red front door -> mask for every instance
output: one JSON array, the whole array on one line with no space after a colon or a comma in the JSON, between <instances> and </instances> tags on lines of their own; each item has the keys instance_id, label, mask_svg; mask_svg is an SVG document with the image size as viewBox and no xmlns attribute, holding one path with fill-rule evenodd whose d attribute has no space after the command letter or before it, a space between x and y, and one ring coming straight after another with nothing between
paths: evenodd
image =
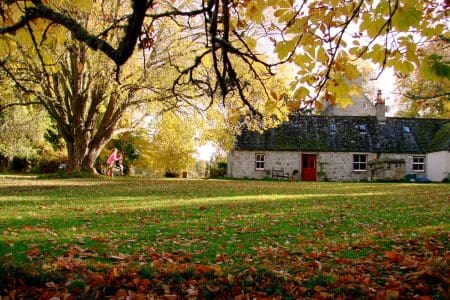
<instances>
[{"instance_id":1,"label":"red front door","mask_svg":"<svg viewBox=\"0 0 450 300\"><path fill-rule=\"evenodd\" d=\"M316 155L314 154L302 154L302 165L301 180L304 181L316 181Z\"/></svg>"}]
</instances>

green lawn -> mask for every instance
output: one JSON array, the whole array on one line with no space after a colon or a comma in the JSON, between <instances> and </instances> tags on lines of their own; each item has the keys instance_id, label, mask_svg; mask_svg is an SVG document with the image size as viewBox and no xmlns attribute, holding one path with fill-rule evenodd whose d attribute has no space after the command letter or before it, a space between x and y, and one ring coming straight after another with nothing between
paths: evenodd
<instances>
[{"instance_id":1,"label":"green lawn","mask_svg":"<svg viewBox=\"0 0 450 300\"><path fill-rule=\"evenodd\" d=\"M321 297L379 295L394 299L418 295L446 298L448 291L448 281L430 283L420 276L440 277L450 270L448 263L450 216L450 184L372 183L324 183L218 180L159 180L134 177L87 179L46 179L0 176L0 255L5 276L0 296L11 291L43 296L37 290L28 287L47 283L46 289L50 296L61 293L82 297L94 292L121 298L121 293L134 293L136 299L144 295L176 295L180 297L227 298L238 296ZM94 273L103 274L105 288L95 290L92 277ZM21 276L25 278L27 289L12 282ZM122 276L135 284L127 285L113 281ZM73 280L82 286L77 290L70 289ZM417 289L417 281L426 287ZM118 273L111 279L111 269ZM146 278L150 284L141 283Z\"/></svg>"}]
</instances>

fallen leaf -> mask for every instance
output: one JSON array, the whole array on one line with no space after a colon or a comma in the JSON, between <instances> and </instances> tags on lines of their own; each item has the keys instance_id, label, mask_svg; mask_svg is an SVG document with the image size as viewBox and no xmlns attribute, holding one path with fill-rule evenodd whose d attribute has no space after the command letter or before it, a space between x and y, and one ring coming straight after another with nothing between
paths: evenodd
<instances>
[{"instance_id":1,"label":"fallen leaf","mask_svg":"<svg viewBox=\"0 0 450 300\"><path fill-rule=\"evenodd\" d=\"M40 256L41 254L41 250L40 252L39 248L32 248L34 249L30 249L25 253L29 256L32 257L36 256Z\"/></svg>"},{"instance_id":2,"label":"fallen leaf","mask_svg":"<svg viewBox=\"0 0 450 300\"><path fill-rule=\"evenodd\" d=\"M401 255L395 250L391 250L393 251L387 251L384 253L384 257L389 259L391 263L397 263L401 261Z\"/></svg>"},{"instance_id":3,"label":"fallen leaf","mask_svg":"<svg viewBox=\"0 0 450 300\"><path fill-rule=\"evenodd\" d=\"M48 282L44 285L47 285L45 286L52 289L56 289L57 288L56 284L52 281L50 282Z\"/></svg>"}]
</instances>

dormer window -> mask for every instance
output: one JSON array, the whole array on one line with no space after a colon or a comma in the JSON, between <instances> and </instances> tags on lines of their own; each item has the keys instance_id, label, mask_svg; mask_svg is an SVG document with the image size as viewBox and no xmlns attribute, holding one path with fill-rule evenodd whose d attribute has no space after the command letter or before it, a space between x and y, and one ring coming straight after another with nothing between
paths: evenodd
<instances>
[{"instance_id":1,"label":"dormer window","mask_svg":"<svg viewBox=\"0 0 450 300\"><path fill-rule=\"evenodd\" d=\"M406 126L403 127L403 132L406 133L410 133L411 132L410 127Z\"/></svg>"},{"instance_id":2,"label":"dormer window","mask_svg":"<svg viewBox=\"0 0 450 300\"><path fill-rule=\"evenodd\" d=\"M358 127L359 132L362 133L366 133L367 131L366 125L364 124L359 124Z\"/></svg>"},{"instance_id":3,"label":"dormer window","mask_svg":"<svg viewBox=\"0 0 450 300\"><path fill-rule=\"evenodd\" d=\"M329 124L329 132L332 133L336 133L337 129L336 130L336 125L334 124Z\"/></svg>"}]
</instances>

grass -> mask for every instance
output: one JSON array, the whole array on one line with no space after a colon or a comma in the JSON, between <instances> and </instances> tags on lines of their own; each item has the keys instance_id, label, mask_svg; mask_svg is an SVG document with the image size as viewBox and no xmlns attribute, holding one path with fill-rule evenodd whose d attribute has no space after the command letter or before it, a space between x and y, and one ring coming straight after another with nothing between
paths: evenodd
<instances>
[{"instance_id":1,"label":"grass","mask_svg":"<svg viewBox=\"0 0 450 300\"><path fill-rule=\"evenodd\" d=\"M193 260L213 262L218 254L225 254L238 260L248 254L255 254L254 247L280 243L292 251L307 245L312 249L335 243L352 243L375 237L389 239L389 234L400 233L413 236L449 230L449 185L436 184L426 185L401 184L309 183L284 182L190 180L156 180L139 178L49 180L38 180L31 178L1 178L0 180L0 224L2 229L0 243L0 256L10 256L15 264L27 263L26 251L31 245L37 247L46 254L55 256L65 251L70 244L81 245L103 255L132 254L153 247L159 252L174 251L185 251L194 255ZM363 255L346 251L345 256Z\"/></svg>"},{"instance_id":2,"label":"grass","mask_svg":"<svg viewBox=\"0 0 450 300\"><path fill-rule=\"evenodd\" d=\"M240 270L249 266L260 266L291 272L292 255L307 257L331 251L344 259L362 259L375 253L382 253L395 249L398 240L424 238L433 236L442 241L448 249L447 235L450 227L450 184L370 183L339 183L212 180L163 180L132 177L85 179L39 179L31 177L16 177L0 176L0 255L8 265L26 267L31 263L45 265L73 251L89 266L110 265L121 263L138 264L148 261L152 255L170 254L173 260L184 259L193 263L218 264L231 270ZM334 276L318 273L306 281L313 287L320 281L333 282Z\"/></svg>"}]
</instances>

